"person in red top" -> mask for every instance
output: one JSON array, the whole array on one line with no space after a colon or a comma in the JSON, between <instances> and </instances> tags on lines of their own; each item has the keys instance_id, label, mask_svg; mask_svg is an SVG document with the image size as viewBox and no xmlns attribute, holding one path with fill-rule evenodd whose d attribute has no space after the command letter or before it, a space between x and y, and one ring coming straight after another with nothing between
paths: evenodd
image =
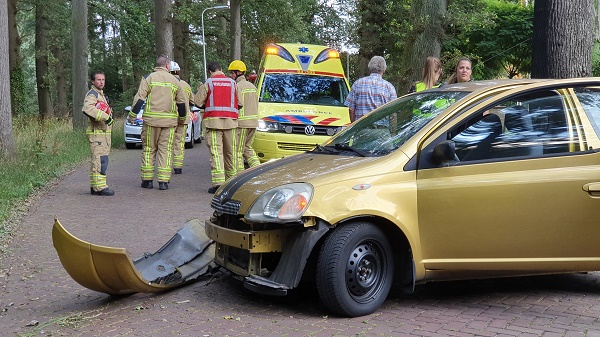
<instances>
[{"instance_id":1,"label":"person in red top","mask_svg":"<svg viewBox=\"0 0 600 337\"><path fill-rule=\"evenodd\" d=\"M205 83L200 84L194 98L196 105L204 107L203 123L206 128L205 138L211 154L211 174L212 186L208 189L208 193L213 193L228 179L236 175L237 171L235 163L235 147L238 110L242 103L241 93L238 89L235 81L223 74L221 66L216 62L211 62L206 66L210 77Z\"/></svg>"}]
</instances>

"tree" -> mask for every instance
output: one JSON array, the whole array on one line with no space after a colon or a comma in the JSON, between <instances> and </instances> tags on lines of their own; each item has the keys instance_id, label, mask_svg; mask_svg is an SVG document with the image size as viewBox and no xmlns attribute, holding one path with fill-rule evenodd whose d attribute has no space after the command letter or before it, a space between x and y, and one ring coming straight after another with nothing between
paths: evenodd
<instances>
[{"instance_id":1,"label":"tree","mask_svg":"<svg viewBox=\"0 0 600 337\"><path fill-rule=\"evenodd\" d=\"M443 58L446 75L451 73L459 58L466 55L473 61L473 79L491 79L501 77L507 77L512 78L519 75L527 76L531 70L531 41L533 30L533 7L522 6L517 3L513 3L502 0L466 0L459 2L453 2L448 9L449 17L447 35L443 50ZM475 8L483 8L476 13Z\"/></svg>"},{"instance_id":2,"label":"tree","mask_svg":"<svg viewBox=\"0 0 600 337\"><path fill-rule=\"evenodd\" d=\"M588 0L573 0L569 1L559 0L536 0L534 6L533 46L532 61L532 78L562 78L590 76L592 71L592 57L594 17L593 2Z\"/></svg>"},{"instance_id":3,"label":"tree","mask_svg":"<svg viewBox=\"0 0 600 337\"><path fill-rule=\"evenodd\" d=\"M87 1L72 1L72 16L71 20L72 32L72 77L73 99L73 128L84 128L87 123L84 113L78 113L83 105L83 101L88 90L88 43L87 28L88 8Z\"/></svg>"},{"instance_id":4,"label":"tree","mask_svg":"<svg viewBox=\"0 0 600 337\"><path fill-rule=\"evenodd\" d=\"M25 81L22 66L22 60L19 52L21 45L21 38L17 26L17 0L8 0L8 10L9 58L9 65L10 73L12 112L13 115L19 115L26 111L27 98L26 100L27 93L25 87Z\"/></svg>"},{"instance_id":5,"label":"tree","mask_svg":"<svg viewBox=\"0 0 600 337\"><path fill-rule=\"evenodd\" d=\"M0 152L1 157L9 157L14 155L15 151L15 145L12 130L12 119L10 99L9 51L8 35L8 5L6 0L0 0Z\"/></svg>"},{"instance_id":6,"label":"tree","mask_svg":"<svg viewBox=\"0 0 600 337\"><path fill-rule=\"evenodd\" d=\"M406 92L413 81L421 79L424 62L428 56L440 57L444 35L443 23L447 8L447 0L413 0L411 8L413 21L412 30L408 37L408 41L405 45L404 62L404 75L398 88L398 92Z\"/></svg>"},{"instance_id":7,"label":"tree","mask_svg":"<svg viewBox=\"0 0 600 337\"><path fill-rule=\"evenodd\" d=\"M48 20L47 5L46 1L36 0L35 5L35 54L36 76L37 90L39 113L41 118L49 117L52 113L52 106L50 93L49 72L49 62L48 58L50 53L48 46L48 39L49 25Z\"/></svg>"},{"instance_id":8,"label":"tree","mask_svg":"<svg viewBox=\"0 0 600 337\"><path fill-rule=\"evenodd\" d=\"M230 16L231 20L230 29L231 43L230 41L231 49L231 60L237 60L241 59L241 4L242 0L230 0Z\"/></svg>"},{"instance_id":9,"label":"tree","mask_svg":"<svg viewBox=\"0 0 600 337\"><path fill-rule=\"evenodd\" d=\"M156 43L156 54L164 54L173 57L173 37L172 14L172 4L171 0L155 0L154 17L156 27L155 31Z\"/></svg>"}]
</instances>

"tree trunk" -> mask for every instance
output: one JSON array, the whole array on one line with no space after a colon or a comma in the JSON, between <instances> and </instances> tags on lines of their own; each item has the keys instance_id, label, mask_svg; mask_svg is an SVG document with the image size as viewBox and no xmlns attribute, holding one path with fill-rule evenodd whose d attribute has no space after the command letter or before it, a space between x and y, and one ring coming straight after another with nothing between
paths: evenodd
<instances>
[{"instance_id":1,"label":"tree trunk","mask_svg":"<svg viewBox=\"0 0 600 337\"><path fill-rule=\"evenodd\" d=\"M41 0L37 0L35 8L36 23L35 24L35 55L36 77L39 111L40 117L45 118L52 115L52 108L50 92L50 86L48 82L47 74L49 73L49 63L48 59L49 55L48 44L48 28L49 30L48 18L46 12L47 4Z\"/></svg>"},{"instance_id":2,"label":"tree trunk","mask_svg":"<svg viewBox=\"0 0 600 337\"><path fill-rule=\"evenodd\" d=\"M181 78L189 82L190 71L189 66L189 58L186 52L189 42L189 22L182 22L177 15L173 15L173 22L174 60L179 64L181 69L180 74ZM174 13L178 13L179 10L189 5L189 0L177 0L175 2Z\"/></svg>"},{"instance_id":3,"label":"tree trunk","mask_svg":"<svg viewBox=\"0 0 600 337\"><path fill-rule=\"evenodd\" d=\"M12 157L15 152L15 144L12 129L12 120L10 98L9 52L8 33L9 29L8 16L8 5L6 0L0 0L0 157Z\"/></svg>"},{"instance_id":4,"label":"tree trunk","mask_svg":"<svg viewBox=\"0 0 600 337\"><path fill-rule=\"evenodd\" d=\"M230 28L230 34L231 40L230 44L231 48L231 60L241 60L241 0L230 0L230 21L231 19Z\"/></svg>"},{"instance_id":5,"label":"tree trunk","mask_svg":"<svg viewBox=\"0 0 600 337\"><path fill-rule=\"evenodd\" d=\"M26 110L25 102L26 102L25 82L22 67L22 61L20 54L21 39L17 27L17 0L8 0L8 24L9 62L11 91L11 107L12 115L15 116L24 113Z\"/></svg>"},{"instance_id":6,"label":"tree trunk","mask_svg":"<svg viewBox=\"0 0 600 337\"><path fill-rule=\"evenodd\" d=\"M52 48L52 53L55 59L60 61L55 63L55 70L54 68L56 83L57 107L56 112L56 116L65 119L69 116L67 93L68 87L66 76L66 71L64 63L60 60L66 59L66 57L63 50L57 46Z\"/></svg>"},{"instance_id":7,"label":"tree trunk","mask_svg":"<svg viewBox=\"0 0 600 337\"><path fill-rule=\"evenodd\" d=\"M359 0L358 7L360 19L358 31L359 58L357 66L357 77L361 77L368 74L368 70L367 66L370 59L374 56L384 56L385 47L382 42L381 33L385 25L387 16L385 11L387 0Z\"/></svg>"},{"instance_id":8,"label":"tree trunk","mask_svg":"<svg viewBox=\"0 0 600 337\"><path fill-rule=\"evenodd\" d=\"M594 15L593 3L588 0L536 0L534 6L534 17L532 55L532 78L565 78L590 76L592 71L593 30L589 28L593 27Z\"/></svg>"},{"instance_id":9,"label":"tree trunk","mask_svg":"<svg viewBox=\"0 0 600 337\"><path fill-rule=\"evenodd\" d=\"M155 28L156 50L157 54L164 54L172 58L173 56L173 38L172 15L172 5L171 0L155 0L155 10L154 14Z\"/></svg>"},{"instance_id":10,"label":"tree trunk","mask_svg":"<svg viewBox=\"0 0 600 337\"><path fill-rule=\"evenodd\" d=\"M72 54L72 83L73 99L72 107L73 113L73 127L80 129L86 127L87 123L86 117L81 111L84 99L89 87L88 74L88 48L89 44L87 32L87 28L88 10L87 1L72 1L72 19L71 23L72 29L72 43L73 47Z\"/></svg>"},{"instance_id":11,"label":"tree trunk","mask_svg":"<svg viewBox=\"0 0 600 337\"><path fill-rule=\"evenodd\" d=\"M411 84L415 81L420 81L422 77L422 71L426 58L430 56L436 57L440 57L443 36L444 34L443 21L447 8L447 0L414 0L411 7L413 14L413 30L409 33L404 53L404 69L401 81L398 88L399 95L407 92Z\"/></svg>"}]
</instances>

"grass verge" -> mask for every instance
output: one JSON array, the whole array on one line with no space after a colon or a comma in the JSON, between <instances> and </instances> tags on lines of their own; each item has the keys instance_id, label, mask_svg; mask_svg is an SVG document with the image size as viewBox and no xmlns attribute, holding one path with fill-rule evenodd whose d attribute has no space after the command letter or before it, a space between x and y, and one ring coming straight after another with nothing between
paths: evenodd
<instances>
[{"instance_id":1,"label":"grass verge","mask_svg":"<svg viewBox=\"0 0 600 337\"><path fill-rule=\"evenodd\" d=\"M30 116L13 118L13 132L16 148L16 155L12 158L0 158L0 253L4 250L10 237L12 230L17 226L22 215L27 211L31 198L38 193L51 186L67 173L89 158L89 144L84 130L74 130L71 120L62 120L51 118L43 120ZM124 143L123 126L123 120L117 120L113 126L113 148L122 147Z\"/></svg>"}]
</instances>

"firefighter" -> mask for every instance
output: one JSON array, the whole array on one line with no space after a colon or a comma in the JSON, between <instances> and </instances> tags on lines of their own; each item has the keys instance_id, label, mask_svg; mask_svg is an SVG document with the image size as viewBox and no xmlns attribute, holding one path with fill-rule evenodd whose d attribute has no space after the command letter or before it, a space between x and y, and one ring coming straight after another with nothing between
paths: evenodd
<instances>
[{"instance_id":1,"label":"firefighter","mask_svg":"<svg viewBox=\"0 0 600 337\"><path fill-rule=\"evenodd\" d=\"M189 84L180 78L180 67L177 62L171 60L170 67L170 71L180 82L181 87L184 89L187 100L185 104L186 110L186 117L183 119L179 117L177 126L175 130L175 143L173 149L173 170L175 174L181 174L183 166L184 158L185 141L188 125L190 121L190 106L194 105L194 98L191 87Z\"/></svg>"},{"instance_id":2,"label":"firefighter","mask_svg":"<svg viewBox=\"0 0 600 337\"><path fill-rule=\"evenodd\" d=\"M258 166L260 162L252 146L252 144L258 123L257 117L258 109L258 96L256 87L246 79L246 65L240 60L235 60L230 63L228 68L231 78L235 80L242 97L242 106L239 110L238 123L238 127L236 131L236 167L238 172L245 170L244 161L251 167Z\"/></svg>"},{"instance_id":3,"label":"firefighter","mask_svg":"<svg viewBox=\"0 0 600 337\"><path fill-rule=\"evenodd\" d=\"M198 106L204 106L203 123L206 127L206 143L211 154L211 174L212 186L208 189L208 193L214 193L226 179L235 176L236 172L234 147L235 149L235 132L237 127L238 109L242 102L242 98L235 82L224 74L218 62L210 62L207 67L210 77L205 83L199 85L194 100Z\"/></svg>"},{"instance_id":4,"label":"firefighter","mask_svg":"<svg viewBox=\"0 0 600 337\"><path fill-rule=\"evenodd\" d=\"M111 146L111 132L114 121L112 117L112 110L108 104L108 98L104 95L103 90L105 86L105 76L103 72L99 71L95 71L90 75L91 83L91 88L85 96L82 111L88 118L89 124L86 133L90 143L91 160L90 177L90 191L92 195L111 196L115 194L114 191L108 188L106 180L106 173L108 166L108 157Z\"/></svg>"},{"instance_id":5,"label":"firefighter","mask_svg":"<svg viewBox=\"0 0 600 337\"><path fill-rule=\"evenodd\" d=\"M134 119L144 105L143 117L144 121L141 134L142 144L141 176L143 188L153 188L155 161L158 167L157 180L159 184L159 190L167 190L171 175L172 167L172 157L175 134L175 128L179 122L185 120L186 114L186 108L185 104L188 100L179 80L169 72L170 58L163 54L157 57L156 66L153 72L143 77L133 101L133 106L129 115L130 120Z\"/></svg>"}]
</instances>

